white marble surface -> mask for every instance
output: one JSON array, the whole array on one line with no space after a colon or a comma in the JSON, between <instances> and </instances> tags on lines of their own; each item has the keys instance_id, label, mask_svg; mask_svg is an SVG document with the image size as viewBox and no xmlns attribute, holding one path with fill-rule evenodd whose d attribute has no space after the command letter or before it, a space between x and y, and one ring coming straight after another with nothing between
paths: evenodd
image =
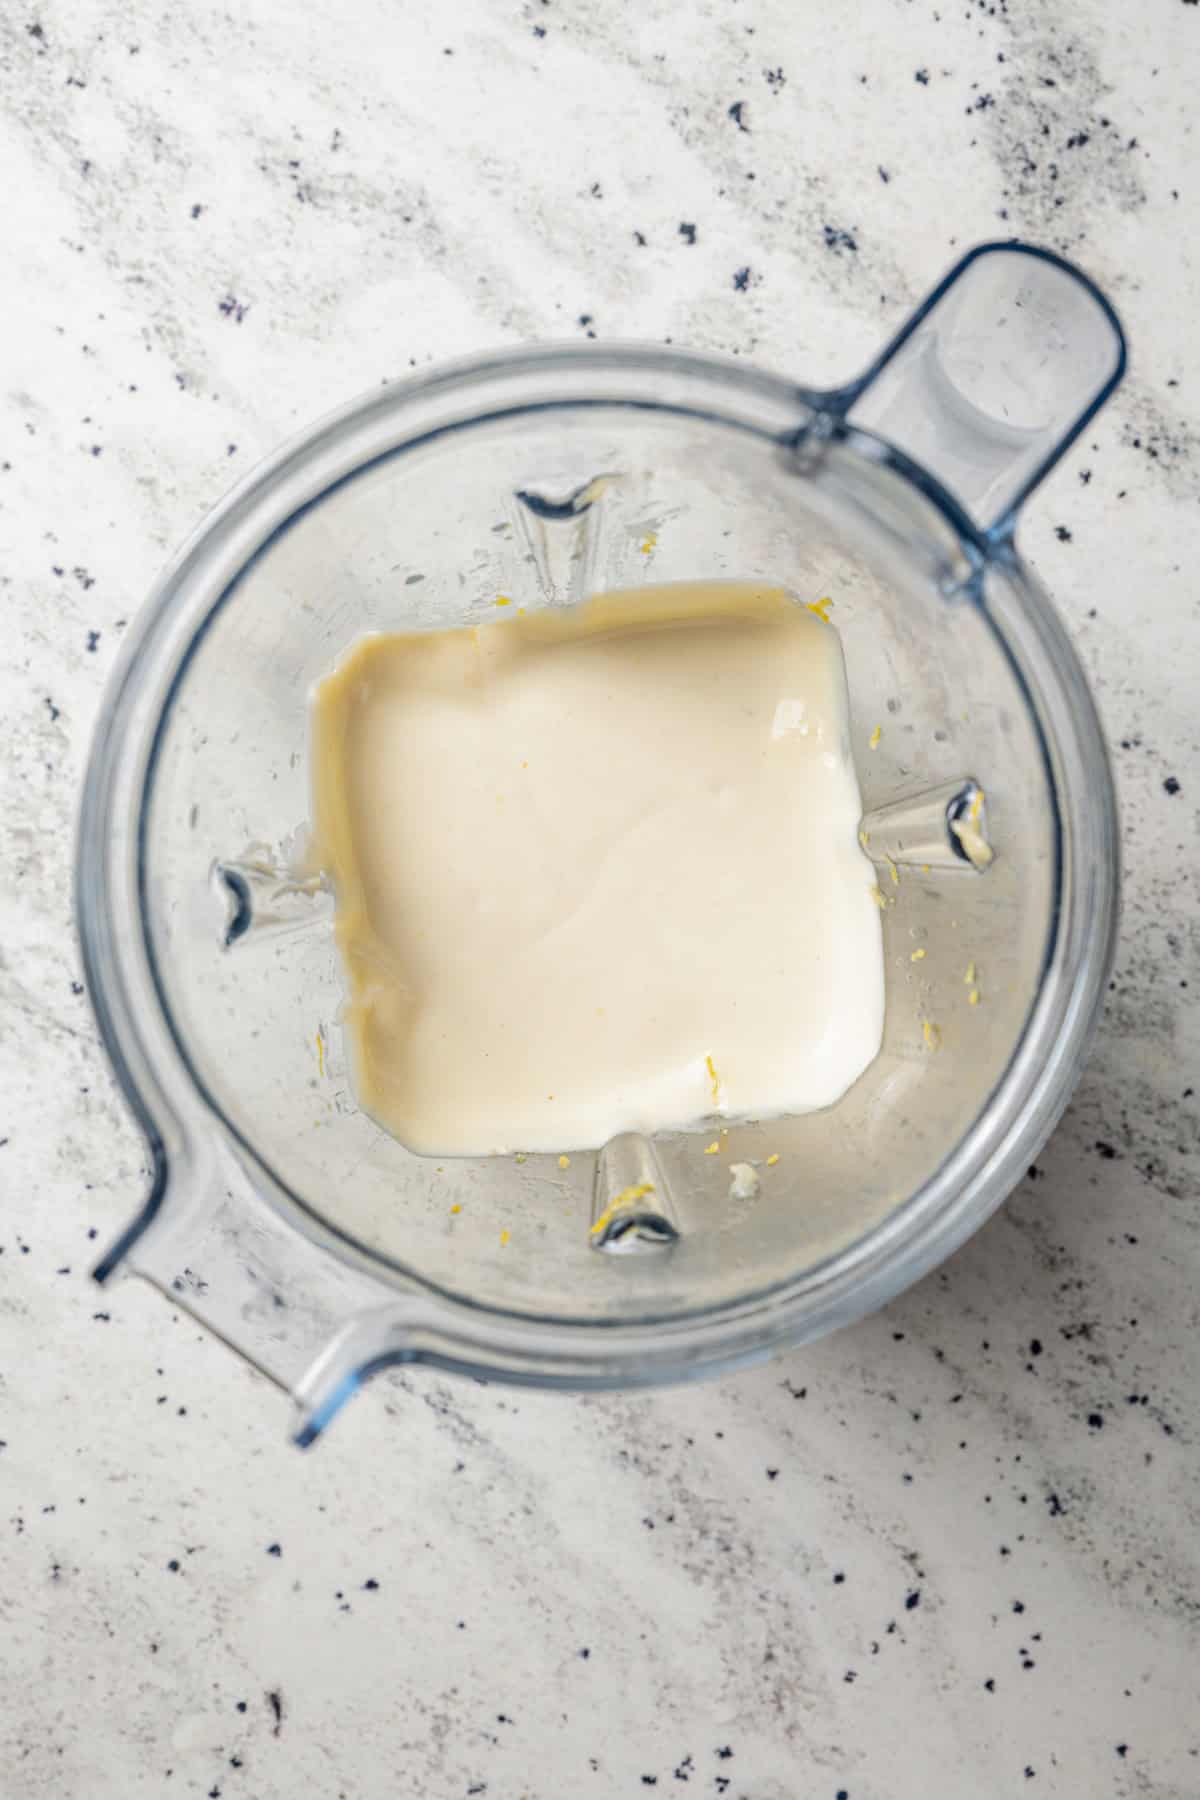
<instances>
[{"instance_id":1,"label":"white marble surface","mask_svg":"<svg viewBox=\"0 0 1200 1800\"><path fill-rule=\"evenodd\" d=\"M1196 84L1200 15L1194 0L864 4L463 0L446 10L384 0L250 0L238 9L127 0L29 0L0 19L3 192L0 744L0 1787L7 1800L165 1796L547 1800L682 1792L750 1800L913 1800L931 1795L1188 1796L1200 1794L1197 1236L1197 636ZM144 1154L116 1096L81 989L70 917L71 820L90 733L122 629L168 552L246 465L299 423L366 386L451 353L548 336L665 336L824 379L850 372L966 243L1011 230L1077 254L1123 309L1135 351L1127 387L1029 509L1023 544L1059 597L1098 692L1121 780L1128 880L1123 942L1102 1036L1068 1117L1013 1200L949 1266L873 1320L746 1377L647 1398L564 1399L477 1389L423 1375L363 1397L309 1457L287 1448L283 1398L136 1282L99 1295L86 1270L138 1197Z\"/></svg>"}]
</instances>

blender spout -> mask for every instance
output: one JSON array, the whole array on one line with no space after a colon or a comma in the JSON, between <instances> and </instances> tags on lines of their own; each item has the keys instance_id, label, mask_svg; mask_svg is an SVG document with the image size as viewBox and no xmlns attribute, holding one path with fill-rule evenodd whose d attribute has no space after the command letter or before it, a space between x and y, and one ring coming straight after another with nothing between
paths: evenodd
<instances>
[{"instance_id":1,"label":"blender spout","mask_svg":"<svg viewBox=\"0 0 1200 1800\"><path fill-rule=\"evenodd\" d=\"M1051 251L1016 241L977 245L952 268L858 381L811 399L836 428L864 429L898 454L903 470L964 520L985 555L1010 540L1022 505L1111 395L1125 373L1127 354L1124 332L1111 303L1085 273Z\"/></svg>"}]
</instances>

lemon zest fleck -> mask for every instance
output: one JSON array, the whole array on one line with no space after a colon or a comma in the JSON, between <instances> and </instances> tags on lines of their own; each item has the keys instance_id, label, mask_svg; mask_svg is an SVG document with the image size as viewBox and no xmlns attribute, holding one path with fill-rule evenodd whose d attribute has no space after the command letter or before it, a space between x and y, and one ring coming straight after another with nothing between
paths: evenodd
<instances>
[{"instance_id":1,"label":"lemon zest fleck","mask_svg":"<svg viewBox=\"0 0 1200 1800\"><path fill-rule=\"evenodd\" d=\"M910 956L910 961L914 962L918 962L926 958L927 952L925 948L918 948L913 951Z\"/></svg>"},{"instance_id":2,"label":"lemon zest fleck","mask_svg":"<svg viewBox=\"0 0 1200 1800\"><path fill-rule=\"evenodd\" d=\"M864 830L860 829L858 833L858 838L860 845L864 852L868 850L869 846L869 834Z\"/></svg>"},{"instance_id":3,"label":"lemon zest fleck","mask_svg":"<svg viewBox=\"0 0 1200 1800\"><path fill-rule=\"evenodd\" d=\"M881 740L882 732L881 726L877 724L872 731L868 740L868 745L871 750L877 749Z\"/></svg>"},{"instance_id":4,"label":"lemon zest fleck","mask_svg":"<svg viewBox=\"0 0 1200 1800\"><path fill-rule=\"evenodd\" d=\"M968 965L963 978L964 984L970 987L975 985L977 977L975 962L972 960Z\"/></svg>"},{"instance_id":5,"label":"lemon zest fleck","mask_svg":"<svg viewBox=\"0 0 1200 1800\"><path fill-rule=\"evenodd\" d=\"M643 555L650 555L657 545L658 541L658 533L649 531L639 547Z\"/></svg>"},{"instance_id":6,"label":"lemon zest fleck","mask_svg":"<svg viewBox=\"0 0 1200 1800\"><path fill-rule=\"evenodd\" d=\"M825 622L829 622L828 614L833 605L832 598L825 596L816 602L805 602L806 609Z\"/></svg>"},{"instance_id":7,"label":"lemon zest fleck","mask_svg":"<svg viewBox=\"0 0 1200 1800\"><path fill-rule=\"evenodd\" d=\"M900 875L896 864L891 857L884 855L888 865L890 877L894 885L900 885Z\"/></svg>"},{"instance_id":8,"label":"lemon zest fleck","mask_svg":"<svg viewBox=\"0 0 1200 1800\"><path fill-rule=\"evenodd\" d=\"M715 1141L706 1147L703 1153L706 1155L714 1155L719 1153L720 1147L719 1142Z\"/></svg>"},{"instance_id":9,"label":"lemon zest fleck","mask_svg":"<svg viewBox=\"0 0 1200 1800\"><path fill-rule=\"evenodd\" d=\"M319 1076L324 1079L325 1069L325 1044L321 1030L318 1028L315 1037L318 1058Z\"/></svg>"},{"instance_id":10,"label":"lemon zest fleck","mask_svg":"<svg viewBox=\"0 0 1200 1800\"><path fill-rule=\"evenodd\" d=\"M706 1057L706 1066L711 1086L712 1099L715 1107L720 1105L720 1083L713 1057L710 1052Z\"/></svg>"},{"instance_id":11,"label":"lemon zest fleck","mask_svg":"<svg viewBox=\"0 0 1200 1800\"><path fill-rule=\"evenodd\" d=\"M512 1235L508 1229L503 1229L500 1234L500 1242L501 1248L509 1244Z\"/></svg>"},{"instance_id":12,"label":"lemon zest fleck","mask_svg":"<svg viewBox=\"0 0 1200 1800\"><path fill-rule=\"evenodd\" d=\"M496 597L494 603L495 607L505 607L512 604L512 600L510 596L501 594Z\"/></svg>"},{"instance_id":13,"label":"lemon zest fleck","mask_svg":"<svg viewBox=\"0 0 1200 1800\"><path fill-rule=\"evenodd\" d=\"M969 820L951 819L950 827L971 864L978 870L986 869L994 859L994 851L983 836Z\"/></svg>"},{"instance_id":14,"label":"lemon zest fleck","mask_svg":"<svg viewBox=\"0 0 1200 1800\"><path fill-rule=\"evenodd\" d=\"M559 1168L564 1170L570 1167L570 1157L562 1153L558 1158L558 1164Z\"/></svg>"},{"instance_id":15,"label":"lemon zest fleck","mask_svg":"<svg viewBox=\"0 0 1200 1800\"><path fill-rule=\"evenodd\" d=\"M936 1052L941 1048L941 1034L940 1029L933 1021L925 1020L923 1024L923 1034L925 1043L930 1050Z\"/></svg>"},{"instance_id":16,"label":"lemon zest fleck","mask_svg":"<svg viewBox=\"0 0 1200 1800\"><path fill-rule=\"evenodd\" d=\"M527 1160L527 1153L517 1152L519 1153L515 1153L515 1160L517 1164L524 1164Z\"/></svg>"},{"instance_id":17,"label":"lemon zest fleck","mask_svg":"<svg viewBox=\"0 0 1200 1800\"><path fill-rule=\"evenodd\" d=\"M779 1163L780 1158L779 1153L773 1153L767 1157L766 1162L768 1167L772 1167Z\"/></svg>"},{"instance_id":18,"label":"lemon zest fleck","mask_svg":"<svg viewBox=\"0 0 1200 1800\"><path fill-rule=\"evenodd\" d=\"M461 1203L453 1203L449 1210L452 1215L459 1214L462 1210Z\"/></svg>"},{"instance_id":19,"label":"lemon zest fleck","mask_svg":"<svg viewBox=\"0 0 1200 1800\"><path fill-rule=\"evenodd\" d=\"M978 988L972 988L968 994L968 1003L973 1006L979 1005L980 1000L980 992Z\"/></svg>"}]
</instances>

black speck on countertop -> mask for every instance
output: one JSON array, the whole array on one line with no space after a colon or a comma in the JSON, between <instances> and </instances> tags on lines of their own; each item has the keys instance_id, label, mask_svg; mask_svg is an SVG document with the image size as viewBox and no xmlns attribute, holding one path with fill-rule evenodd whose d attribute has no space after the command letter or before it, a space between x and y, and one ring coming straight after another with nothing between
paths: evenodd
<instances>
[{"instance_id":1,"label":"black speck on countertop","mask_svg":"<svg viewBox=\"0 0 1200 1800\"><path fill-rule=\"evenodd\" d=\"M1166 793L1172 797L1180 793L1181 789L1181 784L1176 776L1171 775L1165 778L1163 782L1163 787Z\"/></svg>"},{"instance_id":2,"label":"black speck on countertop","mask_svg":"<svg viewBox=\"0 0 1200 1800\"><path fill-rule=\"evenodd\" d=\"M910 1591L906 1596L905 1601L905 1606L906 1610L913 1610L920 1604L921 1592L918 1588Z\"/></svg>"},{"instance_id":3,"label":"black speck on countertop","mask_svg":"<svg viewBox=\"0 0 1200 1800\"><path fill-rule=\"evenodd\" d=\"M858 243L853 234L848 230L826 223L823 227L823 240L826 248L839 254L843 252L857 253Z\"/></svg>"}]
</instances>

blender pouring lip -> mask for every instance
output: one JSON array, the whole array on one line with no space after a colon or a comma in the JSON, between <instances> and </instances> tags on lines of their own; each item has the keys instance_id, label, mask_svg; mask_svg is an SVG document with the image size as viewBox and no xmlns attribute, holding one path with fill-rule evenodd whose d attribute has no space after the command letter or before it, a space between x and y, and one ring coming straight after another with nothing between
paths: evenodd
<instances>
[{"instance_id":1,"label":"blender pouring lip","mask_svg":"<svg viewBox=\"0 0 1200 1800\"><path fill-rule=\"evenodd\" d=\"M948 1255L1000 1202L1065 1107L1102 995L1115 937L1117 879L1114 799L1095 710L1064 631L1010 544L1020 503L1120 379L1125 349L1113 314L1091 284L1051 254L1006 244L981 247L963 259L860 381L826 396L710 359L632 347L533 351L457 366L352 403L281 451L222 502L169 568L122 653L88 768L80 825L76 900L85 970L102 1037L153 1159L153 1183L140 1212L95 1269L102 1281L124 1265L144 1274L302 1400L301 1441L310 1441L343 1398L375 1368L408 1361L543 1386L602 1387L689 1378L757 1359L868 1312ZM1059 740L1042 742L1055 792L1076 804L1076 846L1051 950L1058 955L999 1086L1025 1099L1002 1117L993 1093L968 1147L960 1142L924 1189L902 1201L867 1237L820 1265L712 1312L604 1325L478 1305L384 1259L315 1213L278 1179L205 1091L173 1024L144 927L148 794L169 699L201 635L252 559L303 510L363 470L351 434L369 416L391 418L434 394L467 403L478 385L583 373L616 385L666 367L722 396L751 396L774 416L777 443L820 454L822 439L914 486L947 524L965 559L958 591L986 614L1037 720L1059 712ZM930 406L929 332L938 332L938 309L963 274L997 256L1035 259L1083 285L1117 335L1114 363L1099 392L1087 395L1021 491L981 525L942 478L881 431L864 426L872 386L902 354ZM186 605L198 565L221 598L191 619ZM1009 585L1001 602L987 591L987 571L1003 570ZM314 1297L300 1326L295 1298L306 1289ZM797 432L797 404L812 408Z\"/></svg>"}]
</instances>

